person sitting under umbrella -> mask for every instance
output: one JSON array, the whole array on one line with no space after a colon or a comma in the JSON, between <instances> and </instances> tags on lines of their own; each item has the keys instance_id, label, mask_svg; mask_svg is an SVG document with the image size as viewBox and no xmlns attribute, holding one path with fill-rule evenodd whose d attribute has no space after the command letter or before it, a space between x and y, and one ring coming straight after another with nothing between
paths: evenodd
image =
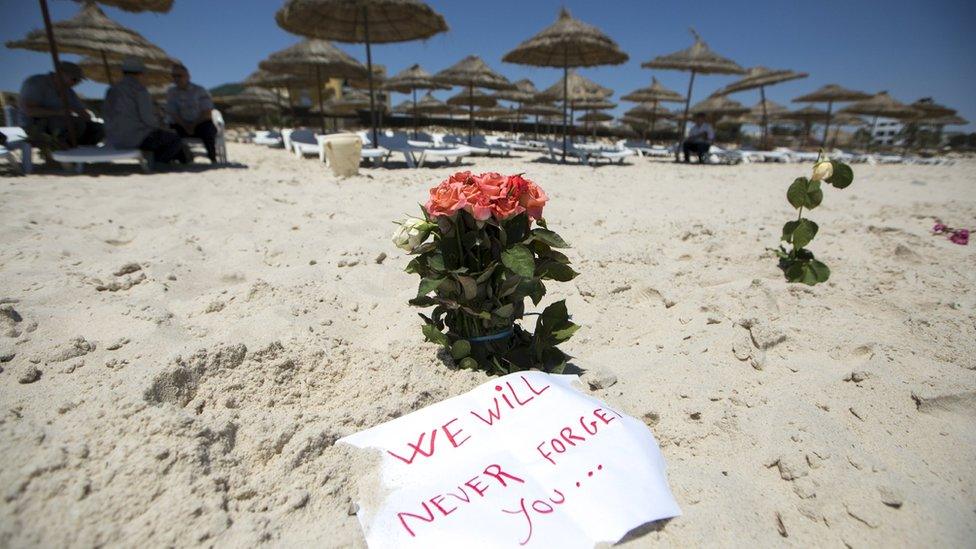
<instances>
[{"instance_id":1,"label":"person sitting under umbrella","mask_svg":"<svg viewBox=\"0 0 976 549\"><path fill-rule=\"evenodd\" d=\"M128 149L136 148L153 153L153 161L167 163L176 160L185 164L190 162L192 157L179 135L160 126L150 93L141 81L145 68L141 60L129 57L123 60L122 67L123 78L108 89L103 108L106 124L105 128L108 143L117 148Z\"/></svg>"},{"instance_id":2,"label":"person sitting under umbrella","mask_svg":"<svg viewBox=\"0 0 976 549\"><path fill-rule=\"evenodd\" d=\"M68 147L68 123L73 124L77 145L96 145L104 136L104 130L102 125L93 121L86 108L72 88L85 79L81 67L74 63L61 62L61 68L66 87L67 100L72 117L65 118L64 104L61 98L55 73L32 75L25 80L20 91L20 108L27 120L25 129L31 140L46 150L50 148L62 149Z\"/></svg>"},{"instance_id":3,"label":"person sitting under umbrella","mask_svg":"<svg viewBox=\"0 0 976 549\"><path fill-rule=\"evenodd\" d=\"M707 121L704 113L698 113L693 116L694 124L690 129L688 134L682 145L685 164L690 162L689 155L693 152L698 155L699 163L704 163L705 156L708 152L715 137L715 132L713 128Z\"/></svg>"},{"instance_id":4,"label":"person sitting under umbrella","mask_svg":"<svg viewBox=\"0 0 976 549\"><path fill-rule=\"evenodd\" d=\"M170 126L181 138L194 137L202 140L211 163L216 163L215 141L217 133L217 129L212 121L213 101L208 91L203 87L191 82L189 71L184 65L178 63L173 65L171 72L174 85L167 90L166 111L170 119Z\"/></svg>"}]
</instances>

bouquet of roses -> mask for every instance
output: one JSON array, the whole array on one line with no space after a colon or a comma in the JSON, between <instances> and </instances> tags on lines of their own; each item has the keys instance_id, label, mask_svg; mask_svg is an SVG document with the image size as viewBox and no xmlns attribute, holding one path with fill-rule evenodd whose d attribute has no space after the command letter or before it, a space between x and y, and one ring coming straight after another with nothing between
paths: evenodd
<instances>
[{"instance_id":1,"label":"bouquet of roses","mask_svg":"<svg viewBox=\"0 0 976 549\"><path fill-rule=\"evenodd\" d=\"M559 235L548 229L542 213L548 197L541 188L521 175L506 176L496 173L475 174L460 171L433 188L420 218L409 217L401 221L393 239L396 245L414 256L404 270L421 276L417 296L409 301L411 305L433 309L430 315L421 314L425 339L446 347L459 366L501 374L533 368L556 373L561 372L569 357L556 346L569 339L578 328L569 318L564 300L553 303L539 313L525 313L525 299L538 306L546 292L545 280L568 281L577 276L566 255L557 250L570 247ZM517 323L529 314L539 314L533 334Z\"/></svg>"}]
</instances>

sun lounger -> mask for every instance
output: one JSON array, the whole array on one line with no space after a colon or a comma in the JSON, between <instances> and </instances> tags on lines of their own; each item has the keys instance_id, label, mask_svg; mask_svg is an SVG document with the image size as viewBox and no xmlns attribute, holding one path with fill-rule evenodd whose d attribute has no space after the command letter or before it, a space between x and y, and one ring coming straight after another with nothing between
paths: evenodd
<instances>
[{"instance_id":1,"label":"sun lounger","mask_svg":"<svg viewBox=\"0 0 976 549\"><path fill-rule=\"evenodd\" d=\"M280 133L270 130L260 130L255 132L255 134L252 139L253 144L271 147L275 148L283 146L283 139Z\"/></svg>"},{"instance_id":2,"label":"sun lounger","mask_svg":"<svg viewBox=\"0 0 976 549\"><path fill-rule=\"evenodd\" d=\"M140 149L117 149L107 146L86 146L71 149L51 152L54 160L75 169L76 173L82 173L85 165L99 163L112 163L120 161L136 160L144 172L150 172L150 161Z\"/></svg>"},{"instance_id":3,"label":"sun lounger","mask_svg":"<svg viewBox=\"0 0 976 549\"><path fill-rule=\"evenodd\" d=\"M364 130L360 132L357 132L363 143L360 156L362 160L368 160L375 166L384 164L391 154L388 150L381 147L371 147L371 141Z\"/></svg>"},{"instance_id":4,"label":"sun lounger","mask_svg":"<svg viewBox=\"0 0 976 549\"><path fill-rule=\"evenodd\" d=\"M401 153L409 167L422 167L427 159L438 158L449 162L460 163L460 159L470 154L470 150L463 147L419 147L411 145L406 134L395 132L392 136L384 135L379 136L381 147L393 153Z\"/></svg>"},{"instance_id":5,"label":"sun lounger","mask_svg":"<svg viewBox=\"0 0 976 549\"><path fill-rule=\"evenodd\" d=\"M14 166L24 175L32 173L32 148L30 144L27 140L26 132L20 127L0 127L0 133L3 133L7 140L6 146L0 146L0 158L6 159L10 164ZM19 162L14 151L18 151L20 157Z\"/></svg>"},{"instance_id":6,"label":"sun lounger","mask_svg":"<svg viewBox=\"0 0 976 549\"><path fill-rule=\"evenodd\" d=\"M298 158L302 158L307 155L319 155L321 159L324 154L321 144L316 135L312 130L300 129L292 131L289 139L292 151Z\"/></svg>"}]
</instances>

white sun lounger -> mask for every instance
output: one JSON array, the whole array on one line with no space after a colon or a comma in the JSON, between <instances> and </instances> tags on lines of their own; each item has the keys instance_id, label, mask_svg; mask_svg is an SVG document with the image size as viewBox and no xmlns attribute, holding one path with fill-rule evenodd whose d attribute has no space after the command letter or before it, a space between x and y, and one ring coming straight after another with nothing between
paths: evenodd
<instances>
[{"instance_id":1,"label":"white sun lounger","mask_svg":"<svg viewBox=\"0 0 976 549\"><path fill-rule=\"evenodd\" d=\"M217 130L215 141L215 155L218 163L225 164L228 162L225 135L225 125L223 117L219 110L213 109L211 112L212 121ZM183 142L189 146L192 152L205 155L206 151L202 140L198 138L189 138L183 138Z\"/></svg>"},{"instance_id":2,"label":"white sun lounger","mask_svg":"<svg viewBox=\"0 0 976 549\"><path fill-rule=\"evenodd\" d=\"M144 172L150 172L150 163L140 149L117 149L107 146L85 146L66 150L52 152L52 157L56 161L73 168L78 173L82 173L86 164L105 163L112 163L120 161L136 160Z\"/></svg>"},{"instance_id":3,"label":"white sun lounger","mask_svg":"<svg viewBox=\"0 0 976 549\"><path fill-rule=\"evenodd\" d=\"M266 130L260 130L255 132L252 142L253 144L271 147L275 148L283 146L283 138L277 132Z\"/></svg>"},{"instance_id":4,"label":"white sun lounger","mask_svg":"<svg viewBox=\"0 0 976 549\"><path fill-rule=\"evenodd\" d=\"M0 146L0 158L4 158L12 165L18 168L21 173L26 175L32 173L32 148L30 144L27 140L26 132L20 127L12 126L14 127L0 127L0 133L4 134L8 140L6 146ZM20 160L18 161L14 151L19 151Z\"/></svg>"}]
</instances>

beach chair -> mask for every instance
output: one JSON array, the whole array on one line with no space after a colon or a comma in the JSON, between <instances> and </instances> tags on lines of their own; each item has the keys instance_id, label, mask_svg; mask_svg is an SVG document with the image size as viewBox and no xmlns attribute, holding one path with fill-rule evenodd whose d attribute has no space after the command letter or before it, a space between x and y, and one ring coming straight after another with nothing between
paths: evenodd
<instances>
[{"instance_id":1,"label":"beach chair","mask_svg":"<svg viewBox=\"0 0 976 549\"><path fill-rule=\"evenodd\" d=\"M374 167L385 164L391 153L388 150L381 147L373 147L371 141L368 137L366 131L357 132L363 144L360 155L361 160L369 161Z\"/></svg>"},{"instance_id":2,"label":"beach chair","mask_svg":"<svg viewBox=\"0 0 976 549\"><path fill-rule=\"evenodd\" d=\"M589 164L591 154L587 151L578 149L570 142L566 150L566 157L575 159L581 164ZM560 142L546 141L547 149L550 160L557 162L561 162L563 154L562 144Z\"/></svg>"},{"instance_id":3,"label":"beach chair","mask_svg":"<svg viewBox=\"0 0 976 549\"><path fill-rule=\"evenodd\" d=\"M409 167L422 167L427 159L438 158L447 162L460 163L460 159L472 153L464 147L418 147L411 145L407 135L397 132L392 135L379 135L380 146L388 151L402 154Z\"/></svg>"},{"instance_id":4,"label":"beach chair","mask_svg":"<svg viewBox=\"0 0 976 549\"><path fill-rule=\"evenodd\" d=\"M32 148L30 144L27 140L27 133L20 127L12 126L10 127L0 127L0 132L6 137L7 141L6 145L0 146L0 157L6 160L20 172L25 175L31 173L33 168L32 159ZM16 159L19 153L20 159Z\"/></svg>"},{"instance_id":5,"label":"beach chair","mask_svg":"<svg viewBox=\"0 0 976 549\"><path fill-rule=\"evenodd\" d=\"M292 152L292 147L290 139L291 134L296 130L293 129L281 129L282 140L283 146L286 151Z\"/></svg>"},{"instance_id":6,"label":"beach chair","mask_svg":"<svg viewBox=\"0 0 976 549\"><path fill-rule=\"evenodd\" d=\"M313 131L305 129L299 129L291 132L289 139L291 150L298 158L302 158L307 155L319 155L320 159L324 153L321 144L316 135Z\"/></svg>"},{"instance_id":7,"label":"beach chair","mask_svg":"<svg viewBox=\"0 0 976 549\"><path fill-rule=\"evenodd\" d=\"M143 171L147 173L151 170L151 161L140 149L118 149L108 146L85 146L71 149L51 152L53 159L70 169L74 169L78 174L82 173L86 165L100 163L111 163L122 161L133 160L137 161Z\"/></svg>"},{"instance_id":8,"label":"beach chair","mask_svg":"<svg viewBox=\"0 0 976 549\"><path fill-rule=\"evenodd\" d=\"M261 130L256 131L252 139L253 144L277 148L283 146L283 139L281 134L272 130Z\"/></svg>"},{"instance_id":9,"label":"beach chair","mask_svg":"<svg viewBox=\"0 0 976 549\"><path fill-rule=\"evenodd\" d=\"M213 109L211 112L212 121L217 130L215 141L215 154L217 162L221 164L228 163L225 133L225 123L222 115L219 110ZM188 145L192 153L197 154L206 155L206 150L202 140L198 138L188 137L183 139L183 142Z\"/></svg>"}]
</instances>

